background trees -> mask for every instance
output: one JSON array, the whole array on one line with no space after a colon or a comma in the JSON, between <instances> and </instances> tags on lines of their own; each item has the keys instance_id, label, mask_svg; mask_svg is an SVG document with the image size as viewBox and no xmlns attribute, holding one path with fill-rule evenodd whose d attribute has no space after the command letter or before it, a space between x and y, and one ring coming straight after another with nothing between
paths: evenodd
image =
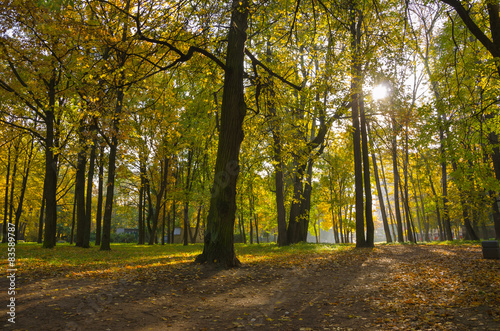
<instances>
[{"instance_id":1,"label":"background trees","mask_svg":"<svg viewBox=\"0 0 500 331\"><path fill-rule=\"evenodd\" d=\"M311 2L238 2L203 6L194 1L153 4L131 1L104 2L95 0L84 3L54 2L45 5L26 1L2 3L0 34L0 118L2 135L0 177L3 195L2 222L17 222L19 238L44 241L44 247L53 247L58 239L75 236L77 246L87 247L96 235L96 243L106 250L117 227L138 228L138 243L173 243L175 227L184 229L184 243L192 242L200 231L205 234L205 251L198 260L238 265L233 249L234 233L240 241L259 242L267 238L284 245L306 240L319 224L331 229L334 242L346 242L355 237L358 246L372 246L375 240L415 241L419 240L498 237L500 230L498 156L498 68L496 58L498 3L472 3L468 11L457 1ZM383 99L370 93L377 85L385 86L388 95Z\"/></svg>"}]
</instances>

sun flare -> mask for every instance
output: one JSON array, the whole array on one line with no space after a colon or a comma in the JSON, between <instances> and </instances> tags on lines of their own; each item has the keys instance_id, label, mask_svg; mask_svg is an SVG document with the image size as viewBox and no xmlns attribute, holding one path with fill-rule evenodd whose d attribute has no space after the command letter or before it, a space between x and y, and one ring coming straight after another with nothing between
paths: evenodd
<instances>
[{"instance_id":1,"label":"sun flare","mask_svg":"<svg viewBox=\"0 0 500 331\"><path fill-rule=\"evenodd\" d=\"M376 85L372 90L372 96L375 101L383 99L388 96L388 89L386 86L382 85Z\"/></svg>"}]
</instances>

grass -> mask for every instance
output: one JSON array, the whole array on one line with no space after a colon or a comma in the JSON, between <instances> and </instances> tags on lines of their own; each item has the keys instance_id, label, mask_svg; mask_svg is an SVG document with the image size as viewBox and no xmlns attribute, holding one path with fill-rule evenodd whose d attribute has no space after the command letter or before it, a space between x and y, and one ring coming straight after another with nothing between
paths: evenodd
<instances>
[{"instance_id":1,"label":"grass","mask_svg":"<svg viewBox=\"0 0 500 331\"><path fill-rule=\"evenodd\" d=\"M168 266L176 268L192 263L197 255L202 252L203 244L194 244L186 246L180 244L162 245L111 244L111 251L101 251L95 246L86 249L69 245L68 243L58 244L54 249L44 249L39 243L18 243L16 247L16 266L20 273L27 277L54 276L79 277L83 276L98 277L117 277L124 272L132 270L143 270L147 268L164 267ZM246 265L272 264L277 265L302 265L306 260L309 262L321 259L330 254L355 253L354 244L324 244L302 243L288 246L280 247L273 243L265 243L263 244L235 244L236 253L241 262ZM7 267L7 244L0 244L0 266ZM463 241L433 243L425 245L479 245L479 242ZM382 244L383 245L402 245L398 243Z\"/></svg>"}]
</instances>

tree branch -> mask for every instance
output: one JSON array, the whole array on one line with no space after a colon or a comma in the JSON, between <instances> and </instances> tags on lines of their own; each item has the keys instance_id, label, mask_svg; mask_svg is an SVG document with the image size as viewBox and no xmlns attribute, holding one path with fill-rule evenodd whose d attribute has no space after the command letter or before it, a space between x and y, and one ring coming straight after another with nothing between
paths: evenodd
<instances>
[{"instance_id":1,"label":"tree branch","mask_svg":"<svg viewBox=\"0 0 500 331\"><path fill-rule=\"evenodd\" d=\"M245 49L245 54L251 59L253 64L259 65L262 68L272 76L275 77L284 83L299 91L303 88L291 82L290 82L281 76L275 73L260 61L246 48Z\"/></svg>"}]
</instances>

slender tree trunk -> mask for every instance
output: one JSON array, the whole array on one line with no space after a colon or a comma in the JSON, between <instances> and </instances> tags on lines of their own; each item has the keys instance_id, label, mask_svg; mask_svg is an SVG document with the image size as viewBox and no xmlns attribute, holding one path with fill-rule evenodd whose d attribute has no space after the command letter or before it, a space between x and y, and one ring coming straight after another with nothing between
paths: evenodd
<instances>
[{"instance_id":1,"label":"slender tree trunk","mask_svg":"<svg viewBox=\"0 0 500 331\"><path fill-rule=\"evenodd\" d=\"M10 190L9 212L9 223L15 226L14 216L13 214L14 212L14 198L15 184L17 172L17 166L19 154L19 141L17 141L14 147L14 152L15 152L13 168L12 176L12 180ZM15 227L15 231L17 234L17 228Z\"/></svg>"},{"instance_id":2,"label":"slender tree trunk","mask_svg":"<svg viewBox=\"0 0 500 331\"><path fill-rule=\"evenodd\" d=\"M72 222L70 236L70 245L72 245L74 241L75 226L76 216L76 208L77 210L76 201L77 196L75 192L73 201L72 218Z\"/></svg>"},{"instance_id":3,"label":"slender tree trunk","mask_svg":"<svg viewBox=\"0 0 500 331\"><path fill-rule=\"evenodd\" d=\"M25 163L24 171L22 176L23 178L21 186L21 190L18 204L17 209L15 215L15 241L19 240L19 225L24 203L24 198L27 187L28 177L29 179L30 166L32 159L33 152L34 146L34 138L32 138L30 148L28 152L27 159Z\"/></svg>"},{"instance_id":4,"label":"slender tree trunk","mask_svg":"<svg viewBox=\"0 0 500 331\"><path fill-rule=\"evenodd\" d=\"M173 206L172 223L171 233L169 235L170 239L171 237L171 242L169 243L173 244L175 242L174 239L175 239L174 237L176 222L176 214L177 210L176 201L174 198L173 202Z\"/></svg>"},{"instance_id":5,"label":"slender tree trunk","mask_svg":"<svg viewBox=\"0 0 500 331\"><path fill-rule=\"evenodd\" d=\"M167 216L167 244L172 244L173 242L172 233L173 231L171 229L171 224L170 211ZM173 212L173 207L172 210Z\"/></svg>"},{"instance_id":6,"label":"slender tree trunk","mask_svg":"<svg viewBox=\"0 0 500 331\"><path fill-rule=\"evenodd\" d=\"M397 159L397 132L396 127L397 123L393 114L391 118L392 120L393 131L392 144L392 155L393 163L394 185L394 201L396 217L397 227L398 242L404 242L403 229L400 209L399 192L399 175Z\"/></svg>"},{"instance_id":7,"label":"slender tree trunk","mask_svg":"<svg viewBox=\"0 0 500 331\"><path fill-rule=\"evenodd\" d=\"M190 149L188 150L187 167L186 181L185 190L184 215L184 233L183 244L184 246L188 245L188 231L190 231L189 212L189 199L191 184L190 186L191 172L193 155L193 151Z\"/></svg>"},{"instance_id":8,"label":"slender tree trunk","mask_svg":"<svg viewBox=\"0 0 500 331\"><path fill-rule=\"evenodd\" d=\"M205 236L205 241L203 253L197 257L196 262L220 263L228 267L233 267L241 265L235 254L233 234L236 208L236 188L239 171L239 158L240 146L243 139L243 123L246 113L246 106L244 96L243 78L244 74L244 54L249 6L248 0L233 0L231 21L228 36L225 73L221 114L220 138L219 138L214 180Z\"/></svg>"},{"instance_id":9,"label":"slender tree trunk","mask_svg":"<svg viewBox=\"0 0 500 331\"><path fill-rule=\"evenodd\" d=\"M169 158L165 157L164 158L161 166L160 187L156 195L156 202L154 210L154 213L152 217L152 227L149 242L150 245L157 243L157 237L158 221L160 213L162 206L162 202L164 194L166 194L168 174L168 170L170 166L170 162ZM189 205L187 207L189 210Z\"/></svg>"},{"instance_id":10,"label":"slender tree trunk","mask_svg":"<svg viewBox=\"0 0 500 331\"><path fill-rule=\"evenodd\" d=\"M440 127L440 145L441 161L442 183L442 191L443 213L443 223L446 240L453 240L453 235L451 230L451 226L448 207L448 196L447 191L448 187L447 182L447 163L446 158L445 145L444 128ZM442 126L445 124L443 119L442 119Z\"/></svg>"},{"instance_id":11,"label":"slender tree trunk","mask_svg":"<svg viewBox=\"0 0 500 331\"><path fill-rule=\"evenodd\" d=\"M86 226L85 189L85 174L87 161L85 145L86 145L84 135L84 122L82 118L79 124L79 147L80 149L77 155L76 175L75 184L76 206L77 206L76 219L77 228L76 231L76 247L84 247L84 234Z\"/></svg>"},{"instance_id":12,"label":"slender tree trunk","mask_svg":"<svg viewBox=\"0 0 500 331\"><path fill-rule=\"evenodd\" d=\"M267 103L267 107L269 114L273 117L273 121L271 123L271 127L273 142L274 173L275 185L275 199L277 211L278 239L278 245L283 246L288 245L287 235L286 212L284 202L284 192L283 169L284 168L282 154L282 145L280 131L280 119L276 114L274 83L272 77L268 76L269 92L269 97ZM267 44L267 61L271 62L271 51L269 41Z\"/></svg>"},{"instance_id":13,"label":"slender tree trunk","mask_svg":"<svg viewBox=\"0 0 500 331\"><path fill-rule=\"evenodd\" d=\"M386 200L387 202L389 213L389 217L392 230L392 237L396 238L397 234L397 232L395 228L394 216L389 196L389 194L386 177L385 176L385 171L382 157L380 155L380 160L381 170L384 188Z\"/></svg>"},{"instance_id":14,"label":"slender tree trunk","mask_svg":"<svg viewBox=\"0 0 500 331\"><path fill-rule=\"evenodd\" d=\"M41 206L40 208L39 215L38 234L37 243L42 243L43 241L43 233L45 220L44 215L45 217L45 205L46 201L45 184L45 180L44 182L44 186L42 196Z\"/></svg>"},{"instance_id":15,"label":"slender tree trunk","mask_svg":"<svg viewBox=\"0 0 500 331\"><path fill-rule=\"evenodd\" d=\"M363 95L361 91L359 94L359 102L360 118L362 145L363 172L364 180L365 202L366 233L366 240L365 247L374 247L374 226L372 210L372 197L371 188L370 169L369 160L368 141L367 128L368 124L366 120Z\"/></svg>"},{"instance_id":16,"label":"slender tree trunk","mask_svg":"<svg viewBox=\"0 0 500 331\"><path fill-rule=\"evenodd\" d=\"M111 250L110 245L111 227L112 207L113 209L114 192L116 168L116 157L118 145L119 119L123 107L124 93L123 88L119 87L117 93L117 101L114 114L115 118L113 122L113 133L111 138L111 142L109 156L108 171L106 191L106 196L102 229L102 234L100 250ZM124 73L122 73L122 79L124 79Z\"/></svg>"},{"instance_id":17,"label":"slender tree trunk","mask_svg":"<svg viewBox=\"0 0 500 331\"><path fill-rule=\"evenodd\" d=\"M104 171L104 146L101 146L100 149L99 165L98 176L98 195L96 215L96 237L95 246L99 246L101 242L101 235L102 213L103 193Z\"/></svg>"},{"instance_id":18,"label":"slender tree trunk","mask_svg":"<svg viewBox=\"0 0 500 331\"><path fill-rule=\"evenodd\" d=\"M409 158L408 153L409 155L408 146L408 133L406 127L405 134L405 155L403 164L404 182L404 204L406 212L405 212L407 227L408 241L412 242L416 242L413 233L411 223L411 212L409 204L408 181L408 166Z\"/></svg>"},{"instance_id":19,"label":"slender tree trunk","mask_svg":"<svg viewBox=\"0 0 500 331\"><path fill-rule=\"evenodd\" d=\"M495 174L495 178L500 182L500 153L499 140L498 136L495 132L491 132L489 135L490 144L494 145L493 146L493 151L491 154L491 158L493 162L494 170ZM495 231L495 236L497 240L500 240L500 210L499 206L500 200L498 196L499 192L491 194L492 192L489 193L492 198L493 214L494 225Z\"/></svg>"},{"instance_id":20,"label":"slender tree trunk","mask_svg":"<svg viewBox=\"0 0 500 331\"><path fill-rule=\"evenodd\" d=\"M139 189L138 208L138 244L141 245L145 243L145 238L144 213L143 214L144 207L144 201L145 201L144 197L145 185L146 167L145 162L141 156L140 158L140 185Z\"/></svg>"},{"instance_id":21,"label":"slender tree trunk","mask_svg":"<svg viewBox=\"0 0 500 331\"><path fill-rule=\"evenodd\" d=\"M383 226L386 238L386 242L388 243L392 242L392 239L389 226L384 202L383 193L378 172L378 167L377 165L375 152L373 146L373 141L374 140L370 139L370 143L372 152L371 156L372 156L373 169L376 185L378 196L379 203L382 216ZM372 137L370 131L370 127L368 123L366 123L367 131L369 137Z\"/></svg>"},{"instance_id":22,"label":"slender tree trunk","mask_svg":"<svg viewBox=\"0 0 500 331\"><path fill-rule=\"evenodd\" d=\"M110 246L112 207L113 209L115 179L116 173L116 161L118 144L119 124L123 108L124 96L124 91L125 71L122 70L119 75L118 81L116 87L116 103L113 114L112 131L110 144L109 161L105 204L102 231L102 237L100 250L111 250ZM126 59L128 55L124 51L117 50L118 69L124 69ZM122 42L125 42L127 38L128 28L128 16L125 14L125 21L121 38ZM130 0L127 0L124 11L127 15L130 8Z\"/></svg>"},{"instance_id":23,"label":"slender tree trunk","mask_svg":"<svg viewBox=\"0 0 500 331\"><path fill-rule=\"evenodd\" d=\"M11 166L11 144L9 144L7 165L5 185L4 209L4 218L2 230L2 243L8 243L7 232L8 223L9 191L10 170ZM40 235L39 238L40 240Z\"/></svg>"},{"instance_id":24,"label":"slender tree trunk","mask_svg":"<svg viewBox=\"0 0 500 331\"><path fill-rule=\"evenodd\" d=\"M198 236L199 228L201 221L201 217L202 205L201 202L198 208L197 215L197 219L194 234L191 238L191 241L193 244L196 243L197 238Z\"/></svg>"},{"instance_id":25,"label":"slender tree trunk","mask_svg":"<svg viewBox=\"0 0 500 331\"><path fill-rule=\"evenodd\" d=\"M87 177L86 200L86 206L85 217L86 217L84 230L83 241L83 247L87 248L90 247L90 238L92 218L92 198L93 184L96 153L95 146L95 140L90 150L89 167Z\"/></svg>"}]
</instances>

